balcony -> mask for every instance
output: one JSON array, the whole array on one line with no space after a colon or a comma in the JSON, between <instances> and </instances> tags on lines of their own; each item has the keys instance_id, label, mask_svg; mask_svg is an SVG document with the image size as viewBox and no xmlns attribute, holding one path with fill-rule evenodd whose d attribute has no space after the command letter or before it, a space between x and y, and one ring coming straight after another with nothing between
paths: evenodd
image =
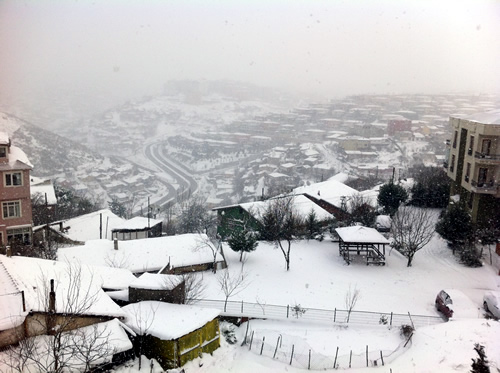
<instances>
[{"instance_id":1,"label":"balcony","mask_svg":"<svg viewBox=\"0 0 500 373\"><path fill-rule=\"evenodd\" d=\"M500 155L492 154L487 154L479 152L476 151L474 154L474 158L478 160L482 163L499 163L500 165Z\"/></svg>"},{"instance_id":2,"label":"balcony","mask_svg":"<svg viewBox=\"0 0 500 373\"><path fill-rule=\"evenodd\" d=\"M471 184L471 190L476 193L487 194L493 194L493 195L497 194L498 190L499 184L494 182L478 182L472 179Z\"/></svg>"}]
</instances>

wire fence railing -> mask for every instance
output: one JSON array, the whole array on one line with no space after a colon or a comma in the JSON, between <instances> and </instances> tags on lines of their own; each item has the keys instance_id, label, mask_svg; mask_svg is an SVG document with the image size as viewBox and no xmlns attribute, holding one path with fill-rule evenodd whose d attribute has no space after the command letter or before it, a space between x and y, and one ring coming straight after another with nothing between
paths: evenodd
<instances>
[{"instance_id":1,"label":"wire fence railing","mask_svg":"<svg viewBox=\"0 0 500 373\"><path fill-rule=\"evenodd\" d=\"M195 302L197 306L209 308L213 308L221 310L221 315L226 316L268 319L293 319L307 321L372 325L384 325L393 326L410 325L414 328L438 324L444 322L442 318L438 316L418 315L407 313L381 312L333 309L333 310L302 307L299 305L289 306L255 303L240 301L233 301L213 300L200 299Z\"/></svg>"},{"instance_id":2,"label":"wire fence railing","mask_svg":"<svg viewBox=\"0 0 500 373\"><path fill-rule=\"evenodd\" d=\"M265 331L265 335L255 330L251 330L245 337L244 345L251 351L257 354L274 359L286 364L306 369L315 370L357 368L383 366L393 361L407 350L411 345L412 334L405 338L393 349L385 349L381 350L371 348L367 345L363 346L362 352L358 349L356 353L347 349L343 350L337 346L334 354L330 354L318 353L301 337L289 335L267 330Z\"/></svg>"}]
</instances>

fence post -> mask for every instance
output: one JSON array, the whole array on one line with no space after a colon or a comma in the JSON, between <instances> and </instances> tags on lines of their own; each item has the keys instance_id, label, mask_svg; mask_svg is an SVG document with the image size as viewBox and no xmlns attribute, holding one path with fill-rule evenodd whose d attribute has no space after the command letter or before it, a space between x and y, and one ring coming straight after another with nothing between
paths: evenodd
<instances>
[{"instance_id":1,"label":"fence post","mask_svg":"<svg viewBox=\"0 0 500 373\"><path fill-rule=\"evenodd\" d=\"M366 365L368 368L368 345L366 345Z\"/></svg>"},{"instance_id":2,"label":"fence post","mask_svg":"<svg viewBox=\"0 0 500 373\"><path fill-rule=\"evenodd\" d=\"M309 355L308 366L308 370L310 370L311 356L311 349L309 349Z\"/></svg>"},{"instance_id":3,"label":"fence post","mask_svg":"<svg viewBox=\"0 0 500 373\"><path fill-rule=\"evenodd\" d=\"M392 327L393 313L394 312L391 312L390 321L390 326Z\"/></svg>"},{"instance_id":4,"label":"fence post","mask_svg":"<svg viewBox=\"0 0 500 373\"><path fill-rule=\"evenodd\" d=\"M249 350L251 350L254 336L254 331L255 333L254 329L252 332L249 348Z\"/></svg>"},{"instance_id":5,"label":"fence post","mask_svg":"<svg viewBox=\"0 0 500 373\"><path fill-rule=\"evenodd\" d=\"M337 345L336 352L334 362L333 368L336 369L336 364L339 348Z\"/></svg>"},{"instance_id":6,"label":"fence post","mask_svg":"<svg viewBox=\"0 0 500 373\"><path fill-rule=\"evenodd\" d=\"M287 318L289 318L289 305L287 305Z\"/></svg>"},{"instance_id":7,"label":"fence post","mask_svg":"<svg viewBox=\"0 0 500 373\"><path fill-rule=\"evenodd\" d=\"M350 368L351 368L352 354L352 349L350 352L349 367Z\"/></svg>"},{"instance_id":8,"label":"fence post","mask_svg":"<svg viewBox=\"0 0 500 373\"><path fill-rule=\"evenodd\" d=\"M246 344L247 342L248 333L249 329L249 321L247 321L247 327L245 332L245 336L242 344L241 344L242 346Z\"/></svg>"},{"instance_id":9,"label":"fence post","mask_svg":"<svg viewBox=\"0 0 500 373\"><path fill-rule=\"evenodd\" d=\"M334 310L334 322L336 322L336 307Z\"/></svg>"},{"instance_id":10,"label":"fence post","mask_svg":"<svg viewBox=\"0 0 500 373\"><path fill-rule=\"evenodd\" d=\"M290 366L292 363L294 352L294 345L292 345L292 349L290 361Z\"/></svg>"},{"instance_id":11,"label":"fence post","mask_svg":"<svg viewBox=\"0 0 500 373\"><path fill-rule=\"evenodd\" d=\"M412 328L415 329L415 327L411 316L409 311L408 310L408 314L411 324L412 324Z\"/></svg>"},{"instance_id":12,"label":"fence post","mask_svg":"<svg viewBox=\"0 0 500 373\"><path fill-rule=\"evenodd\" d=\"M280 337L278 335L278 337L274 353L273 358L274 359L276 355L278 347L279 341L280 341Z\"/></svg>"},{"instance_id":13,"label":"fence post","mask_svg":"<svg viewBox=\"0 0 500 373\"><path fill-rule=\"evenodd\" d=\"M380 349L380 356L383 367L385 365L384 362L382 351Z\"/></svg>"},{"instance_id":14,"label":"fence post","mask_svg":"<svg viewBox=\"0 0 500 373\"><path fill-rule=\"evenodd\" d=\"M262 355L265 341L265 336L264 336L262 341L261 352L260 350L260 355Z\"/></svg>"}]
</instances>

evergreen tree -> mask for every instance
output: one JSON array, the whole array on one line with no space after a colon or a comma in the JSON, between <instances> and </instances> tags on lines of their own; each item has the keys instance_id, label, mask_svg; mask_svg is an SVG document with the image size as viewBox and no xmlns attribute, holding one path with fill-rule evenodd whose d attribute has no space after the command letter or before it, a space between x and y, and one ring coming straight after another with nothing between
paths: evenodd
<instances>
[{"instance_id":1,"label":"evergreen tree","mask_svg":"<svg viewBox=\"0 0 500 373\"><path fill-rule=\"evenodd\" d=\"M412 197L410 203L415 206L422 207L439 208L443 208L447 206L449 199L450 180L442 168L434 167L422 167L415 168L414 175L415 182L411 190Z\"/></svg>"},{"instance_id":2,"label":"evergreen tree","mask_svg":"<svg viewBox=\"0 0 500 373\"><path fill-rule=\"evenodd\" d=\"M449 242L454 246L465 243L473 234L473 226L471 216L462 202L457 204L453 204L441 214L440 218L436 225L436 232L440 234L443 238Z\"/></svg>"},{"instance_id":3,"label":"evergreen tree","mask_svg":"<svg viewBox=\"0 0 500 373\"><path fill-rule=\"evenodd\" d=\"M401 185L395 184L392 181L387 184L382 185L379 190L378 201L379 205L383 206L385 212L391 216L395 214L401 204L405 202L408 198L408 195L406 191Z\"/></svg>"},{"instance_id":4,"label":"evergreen tree","mask_svg":"<svg viewBox=\"0 0 500 373\"><path fill-rule=\"evenodd\" d=\"M108 202L109 209L116 215L123 218L126 218L126 210L125 206L121 203L115 198L112 198L112 200Z\"/></svg>"},{"instance_id":5,"label":"evergreen tree","mask_svg":"<svg viewBox=\"0 0 500 373\"><path fill-rule=\"evenodd\" d=\"M489 364L484 351L484 346L483 346L478 343L476 343L474 347L474 349L477 353L480 356L476 359L472 358L472 368L471 373L490 373Z\"/></svg>"},{"instance_id":6,"label":"evergreen tree","mask_svg":"<svg viewBox=\"0 0 500 373\"><path fill-rule=\"evenodd\" d=\"M323 238L323 231L321 223L318 219L316 214L314 210L312 208L308 215L305 222L304 234L307 240L313 239L317 239L322 240Z\"/></svg>"},{"instance_id":7,"label":"evergreen tree","mask_svg":"<svg viewBox=\"0 0 500 373\"><path fill-rule=\"evenodd\" d=\"M255 232L250 231L245 228L241 229L235 229L231 234L228 240L229 245L232 250L240 253L240 261L241 263L244 254L255 250L258 244Z\"/></svg>"}]
</instances>

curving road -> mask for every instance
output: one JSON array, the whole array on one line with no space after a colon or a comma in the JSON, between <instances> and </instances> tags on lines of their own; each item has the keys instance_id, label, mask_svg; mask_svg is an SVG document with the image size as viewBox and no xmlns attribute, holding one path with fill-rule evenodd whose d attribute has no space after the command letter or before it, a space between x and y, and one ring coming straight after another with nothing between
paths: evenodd
<instances>
[{"instance_id":1,"label":"curving road","mask_svg":"<svg viewBox=\"0 0 500 373\"><path fill-rule=\"evenodd\" d=\"M162 206L172 201L189 193L195 193L198 187L198 185L194 178L180 165L168 157L163 150L162 142L157 142L146 145L144 149L145 156L162 171L175 178L180 187L177 191L172 185L165 183L168 189L168 194L155 202L156 205Z\"/></svg>"}]
</instances>

